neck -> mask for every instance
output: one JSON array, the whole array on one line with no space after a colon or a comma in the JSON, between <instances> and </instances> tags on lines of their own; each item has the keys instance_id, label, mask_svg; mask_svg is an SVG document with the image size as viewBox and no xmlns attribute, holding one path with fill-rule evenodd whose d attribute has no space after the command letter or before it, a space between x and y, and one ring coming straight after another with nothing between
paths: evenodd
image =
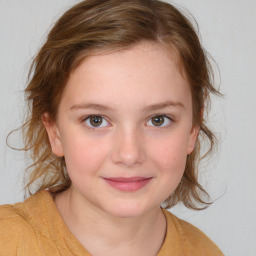
<instances>
[{"instance_id":1,"label":"neck","mask_svg":"<svg viewBox=\"0 0 256 256\"><path fill-rule=\"evenodd\" d=\"M74 192L70 189L57 195L55 201L61 216L69 229L80 242L91 254L96 255L156 255L161 247L165 236L166 222L164 215L159 207L154 208L140 216L126 218L124 217L113 216L107 213L74 194ZM144 253L146 249L149 253Z\"/></svg>"}]
</instances>

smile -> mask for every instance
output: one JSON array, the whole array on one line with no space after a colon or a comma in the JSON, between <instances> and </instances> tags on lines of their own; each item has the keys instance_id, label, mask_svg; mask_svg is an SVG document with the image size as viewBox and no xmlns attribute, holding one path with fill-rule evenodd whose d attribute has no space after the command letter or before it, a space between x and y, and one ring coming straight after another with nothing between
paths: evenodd
<instances>
[{"instance_id":1,"label":"smile","mask_svg":"<svg viewBox=\"0 0 256 256\"><path fill-rule=\"evenodd\" d=\"M142 188L148 184L151 181L152 177L149 178L145 177L136 177L126 178L118 177L116 178L104 178L104 179L108 184L117 189L121 191L132 192L132 191L136 191Z\"/></svg>"}]
</instances>

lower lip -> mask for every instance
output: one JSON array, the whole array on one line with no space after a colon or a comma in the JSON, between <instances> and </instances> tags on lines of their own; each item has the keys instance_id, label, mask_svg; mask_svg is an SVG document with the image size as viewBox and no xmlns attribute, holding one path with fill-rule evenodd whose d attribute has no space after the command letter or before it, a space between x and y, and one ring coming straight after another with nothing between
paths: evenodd
<instances>
[{"instance_id":1,"label":"lower lip","mask_svg":"<svg viewBox=\"0 0 256 256\"><path fill-rule=\"evenodd\" d=\"M108 179L104 179L108 184L117 189L121 191L125 191L130 192L139 190L145 186L150 182L152 178L146 178L148 179L144 179L135 181L119 181Z\"/></svg>"}]
</instances>

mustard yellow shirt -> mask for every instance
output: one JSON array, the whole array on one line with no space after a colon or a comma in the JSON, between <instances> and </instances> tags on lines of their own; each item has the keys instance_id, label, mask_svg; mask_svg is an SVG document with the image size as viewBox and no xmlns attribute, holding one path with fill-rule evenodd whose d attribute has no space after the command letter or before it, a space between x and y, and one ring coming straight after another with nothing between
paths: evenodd
<instances>
[{"instance_id":1,"label":"mustard yellow shirt","mask_svg":"<svg viewBox=\"0 0 256 256\"><path fill-rule=\"evenodd\" d=\"M17 203L13 205L4 205L0 206L0 256L87 256L91 255L87 251L68 229L62 219L50 194L48 191L41 191L27 199L22 203ZM167 230L164 242L157 256L219 256L223 255L216 245L203 233L198 229L192 225L178 218L166 210L163 210L167 221Z\"/></svg>"}]
</instances>

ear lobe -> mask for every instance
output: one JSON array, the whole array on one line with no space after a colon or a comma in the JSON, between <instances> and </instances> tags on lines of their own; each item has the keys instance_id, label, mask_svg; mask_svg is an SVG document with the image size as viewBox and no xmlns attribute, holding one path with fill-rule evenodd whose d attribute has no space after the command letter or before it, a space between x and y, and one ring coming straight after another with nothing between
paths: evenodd
<instances>
[{"instance_id":1,"label":"ear lobe","mask_svg":"<svg viewBox=\"0 0 256 256\"><path fill-rule=\"evenodd\" d=\"M44 113L42 116L42 120L47 132L49 140L51 145L52 151L55 155L60 157L64 156L63 150L60 133L58 128L55 122L51 122L49 117L48 113Z\"/></svg>"},{"instance_id":2,"label":"ear lobe","mask_svg":"<svg viewBox=\"0 0 256 256\"><path fill-rule=\"evenodd\" d=\"M188 145L187 154L189 154L194 150L198 136L200 129L200 127L198 126L193 126L190 132Z\"/></svg>"}]
</instances>

